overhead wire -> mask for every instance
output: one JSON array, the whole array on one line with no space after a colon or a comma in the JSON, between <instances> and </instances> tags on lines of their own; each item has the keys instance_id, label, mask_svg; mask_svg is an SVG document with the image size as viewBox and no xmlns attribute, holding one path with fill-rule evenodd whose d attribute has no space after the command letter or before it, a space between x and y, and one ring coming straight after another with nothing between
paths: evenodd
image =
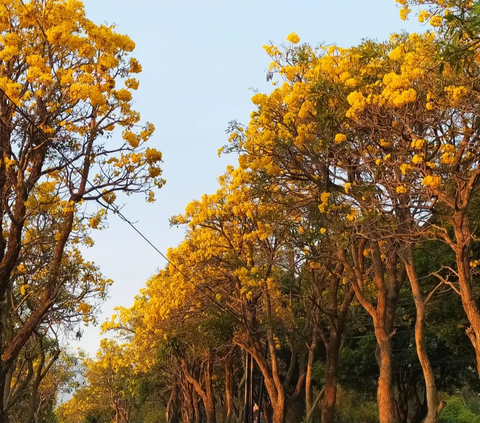
<instances>
[{"instance_id":1,"label":"overhead wire","mask_svg":"<svg viewBox=\"0 0 480 423\"><path fill-rule=\"evenodd\" d=\"M220 309L234 317L236 320L243 321L242 316L222 304L213 296L205 292L204 288L212 292L212 288L207 285L203 286L196 283L161 251L132 221L125 216L117 205L113 203L106 205L97 200L104 207L114 212L121 220L125 222L158 254L181 275L184 279L195 287L204 297L208 299ZM48 142L53 141L32 119L27 113L11 99L1 87L0 92L8 100L18 113L22 115L33 128ZM99 190L88 178L84 176L81 170L53 143L51 145L62 157L81 177L91 187L101 196L103 195ZM370 337L375 337L374 333L354 336L345 336L344 339L358 339ZM406 328L397 333L397 335L407 332L414 329ZM365 322L364 326L368 326L369 323ZM432 328L432 326L427 326L427 328Z\"/></svg>"},{"instance_id":2,"label":"overhead wire","mask_svg":"<svg viewBox=\"0 0 480 423\"><path fill-rule=\"evenodd\" d=\"M203 290L203 286L201 286L196 283L189 277L174 263L141 231L137 228L135 224L124 215L116 204L112 203L106 205L100 202L101 205L107 209L111 209L119 218L125 222L152 248L188 282L192 284L196 289L219 308L233 316L236 319L242 321L243 319L236 313L229 308L225 306ZM25 118L28 123L48 142L53 140L33 121L29 115L9 97L1 87L0 92L11 104L18 113ZM99 190L88 178L84 176L81 170L52 142L51 145L61 156L81 177L81 178L101 196L103 195ZM207 286L205 287L210 291L212 291L211 287Z\"/></svg>"}]
</instances>

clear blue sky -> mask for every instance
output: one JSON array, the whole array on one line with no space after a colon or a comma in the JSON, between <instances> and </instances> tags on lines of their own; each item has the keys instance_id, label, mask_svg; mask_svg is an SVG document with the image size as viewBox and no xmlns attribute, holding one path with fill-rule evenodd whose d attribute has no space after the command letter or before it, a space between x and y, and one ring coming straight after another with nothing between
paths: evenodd
<instances>
[{"instance_id":1,"label":"clear blue sky","mask_svg":"<svg viewBox=\"0 0 480 423\"><path fill-rule=\"evenodd\" d=\"M314 45L321 43L348 47L358 43L362 38L387 39L392 32L421 30L417 23L400 21L395 0L290 0L260 0L175 1L153 0L84 0L88 18L98 23L117 23L119 32L128 34L137 45L134 55L143 66L139 89L135 96L135 108L141 112L142 120L153 122L157 130L150 143L164 154L164 175L168 183L157 195L157 202L152 205L144 203L142 198L127 197L123 211L163 252L182 241L183 229L169 228L168 217L182 212L189 201L217 190L217 178L229 163L234 164L235 157L218 158L216 150L227 142L225 131L228 121L236 119L247 124L252 109L250 88L266 91L272 86L264 79L269 60L261 47L269 42L282 43L290 32L296 31L302 40ZM109 229L93 234L97 245L85 252L86 257L95 261L106 275L115 281L101 320L111 315L116 305L130 306L133 298L148 278L166 263L129 226L111 215ZM98 327L88 327L81 343L72 342L72 347L80 346L90 352L97 351L100 336Z\"/></svg>"}]
</instances>

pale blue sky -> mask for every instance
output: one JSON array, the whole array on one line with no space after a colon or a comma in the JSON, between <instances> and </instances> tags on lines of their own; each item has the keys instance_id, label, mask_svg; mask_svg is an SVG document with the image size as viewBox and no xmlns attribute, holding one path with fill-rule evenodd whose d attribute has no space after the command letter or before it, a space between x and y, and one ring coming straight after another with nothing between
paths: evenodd
<instances>
[{"instance_id":1,"label":"pale blue sky","mask_svg":"<svg viewBox=\"0 0 480 423\"><path fill-rule=\"evenodd\" d=\"M217 177L224 172L226 165L234 162L235 157L218 158L216 150L227 142L225 131L228 121L236 119L247 124L252 109L250 88L266 91L272 86L264 79L269 60L261 47L269 42L282 43L290 32L296 31L302 40L314 45L321 43L348 47L357 43L363 38L386 39L393 32L419 30L417 22L401 22L394 0L290 0L198 1L130 0L84 0L88 17L96 22L117 23L119 32L128 34L137 45L134 55L143 66L139 89L135 96L135 108L141 112L143 120L153 122L157 128L150 145L162 150L164 157L164 175L168 183L157 195L157 202L153 205L144 203L142 198L128 197L123 211L163 252L182 241L183 230L169 227L168 217L182 212L189 201L217 190ZM111 315L116 305L130 306L133 298L148 278L166 264L128 225L111 215L109 229L93 233L97 244L84 254L100 266L104 274L116 281L110 292L110 299L104 306L103 319ZM88 327L80 344L72 341L72 347L80 346L90 352L96 351L100 339L98 327Z\"/></svg>"}]
</instances>

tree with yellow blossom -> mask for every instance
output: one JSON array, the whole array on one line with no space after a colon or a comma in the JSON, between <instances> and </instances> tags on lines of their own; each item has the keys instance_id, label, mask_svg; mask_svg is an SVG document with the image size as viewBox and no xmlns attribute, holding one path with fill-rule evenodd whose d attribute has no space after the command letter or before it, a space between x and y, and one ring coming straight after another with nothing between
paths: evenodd
<instances>
[{"instance_id":1,"label":"tree with yellow blossom","mask_svg":"<svg viewBox=\"0 0 480 423\"><path fill-rule=\"evenodd\" d=\"M61 417L61 421L67 423L74 423L81 422L90 415L99 417L112 414L114 423L129 423L135 403L139 380L129 346L119 344L115 341L104 339L95 358L85 358L83 364L85 368L84 375L86 383L71 399L62 405L58 413Z\"/></svg>"},{"instance_id":2,"label":"tree with yellow blossom","mask_svg":"<svg viewBox=\"0 0 480 423\"><path fill-rule=\"evenodd\" d=\"M187 239L192 245L192 252L172 257L173 262L181 264L189 271L188 276L194 276L203 281L209 281L209 288L213 287L220 300L237 319L234 343L252 355L259 367L265 381L265 387L272 405L274 423L283 421L287 412L288 398L296 393L287 390L298 359L294 333L286 337L288 330L283 324L289 321L290 307L282 304L282 300L287 293L282 289L281 272L282 266L288 266L290 249L285 239L289 229L287 222L289 217L273 205L256 200L254 190L250 188L252 175L240 169L231 168L221 179L221 187L216 194L203 197L201 201L192 202L187 208L185 215L176 217L174 221L188 224L191 229ZM281 338L288 340L292 358L290 362L291 371L283 379L277 350L281 348ZM302 360L298 382L300 388L304 382L304 364ZM265 351L264 342L269 346Z\"/></svg>"},{"instance_id":3,"label":"tree with yellow blossom","mask_svg":"<svg viewBox=\"0 0 480 423\"><path fill-rule=\"evenodd\" d=\"M247 126L232 122L229 150L239 151L239 168L228 168L217 191L189 204L184 212L171 220L186 229L184 241L168 252L169 265L148 281L131 308L120 308L104 328L115 331L128 345L129 360L136 364L124 371L137 383L141 371L161 385L166 422L195 422L205 416L208 422L241 420L242 390L248 390L245 356L250 353L266 385L262 410L266 421L316 421L320 402L322 422L331 423L345 410L335 406L349 396L344 387L367 386L376 399L373 422L438 422L445 404L437 391L445 379L444 368L462 355L469 357L468 365L457 366L470 377L478 353L477 266L478 179L479 175L477 69L474 33L462 39L469 51L468 66L461 71L447 56L444 43L454 15L475 17L474 7L462 1L448 2L433 1L418 17L435 29L422 35L394 34L386 43L367 41L348 49L335 46L314 48L301 43L298 35L291 32L284 47L264 46L272 61L269 70L274 86L270 94L257 93L251 98L256 107ZM474 348L451 359L448 355L468 336ZM367 376L344 375L342 364L350 371L368 368ZM89 217L91 227L102 226L102 213ZM426 2L402 1L401 16L408 17L410 4ZM75 401L86 407L87 390L82 390ZM121 384L114 388L120 396L125 388ZM439 328L428 325L432 316ZM438 299L440 311L431 305Z\"/></svg>"},{"instance_id":4,"label":"tree with yellow blossom","mask_svg":"<svg viewBox=\"0 0 480 423\"><path fill-rule=\"evenodd\" d=\"M466 73L440 57L441 47L431 32L422 36L413 34L409 37L393 36L388 54L391 70L388 74L381 70L376 84L370 78L362 90L356 90L358 98L378 97L381 101L357 105L350 103L355 109L350 126L351 131L359 136L364 148L363 159L356 161L358 172L370 168L373 175L358 182L357 197L365 183L383 187L377 198L361 205L394 218L394 224L385 228L385 237L395 237L399 255L405 266L416 306L416 346L426 383L428 407L427 421L436 422L443 406L438 400L432 368L427 354L425 336L425 306L431 295L422 289L415 267L415 243L428 238L438 239L450 246L456 257L455 271L447 265L435 273L441 285L453 288L460 296L471 327L467 331L478 358L478 310L475 304L475 266L471 264L476 230L470 220L475 209L479 176L477 122L478 95L472 86L479 68L473 64ZM415 91L415 100L402 105L388 102L394 88L399 96L407 90ZM446 275L442 270L451 269Z\"/></svg>"},{"instance_id":5,"label":"tree with yellow blossom","mask_svg":"<svg viewBox=\"0 0 480 423\"><path fill-rule=\"evenodd\" d=\"M309 46L287 47L283 52L272 46L266 47L273 60L271 67L283 78L283 83L269 95L256 94L252 100L258 107L247 129L239 126L230 138L241 153L240 164L252 171L266 173L277 191L303 202L317 203L320 212L328 216L331 234L336 233L338 258L345 268L346 276L354 288L357 298L372 317L379 351L378 357L380 372L378 395L381 421L391 421L395 413L391 364L394 317L400 290L407 276L405 266L398 253L397 244L402 238L404 215L391 212L393 207L405 208L411 183L416 183L419 200L417 207L424 211L429 203L429 191L438 187L441 176L432 173L430 160L420 153L424 145L421 138L409 139L409 144L395 151L395 134L402 127L401 117L419 103L419 95L428 96L417 87L423 83L426 91L433 80L427 76L428 67L435 63L436 51L433 34L413 35L404 43L394 37L390 43L380 44L369 42L348 50L335 47L313 51ZM434 385L429 385L430 412L436 420L436 393ZM463 95L462 88L445 89L445 96L457 100ZM368 110L382 110L372 117L370 127L365 121ZM420 350L425 373L429 372L428 357ZM412 171L422 163L428 163L421 174ZM418 212L412 220L426 217ZM372 131L379 132L378 138L372 139ZM377 297L375 301L370 300L373 293Z\"/></svg>"},{"instance_id":6,"label":"tree with yellow blossom","mask_svg":"<svg viewBox=\"0 0 480 423\"><path fill-rule=\"evenodd\" d=\"M378 292L384 303L380 308L385 306L387 297L393 295L388 318L383 310L377 319L377 308L366 300L366 295L375 286L372 281L367 287L364 283L365 274L370 272L373 263L364 264L363 251L367 248L365 240L357 236L355 223L359 214L358 206L344 199L354 182L357 175L348 168L349 163L342 160L340 152L351 144L346 115L349 107L347 98L358 83L354 75L362 69L361 54L357 51L332 47L315 50L306 45L294 48L287 46L283 52L272 46L267 46L267 52L273 59L271 68L277 72L283 80L269 96L258 94L251 99L258 107L246 129L238 128L232 134L231 139L241 153L240 165L254 172L266 173L271 180L275 191L301 204L315 204L320 212L328 216L330 235L337 239L336 253L345 270L346 276L372 317L378 329L377 337L380 353L379 406L386 422L392 416L394 403L391 379L391 349L392 315L402 278L392 281L390 292L380 283L386 270L380 260L377 267ZM373 72L377 65L373 59L370 66ZM396 257L394 250L390 249L390 256ZM377 244L378 258L382 254ZM333 412L327 421L333 421ZM361 104L359 99L354 104ZM330 411L332 407L324 407Z\"/></svg>"},{"instance_id":7,"label":"tree with yellow blossom","mask_svg":"<svg viewBox=\"0 0 480 423\"><path fill-rule=\"evenodd\" d=\"M415 269L414 252L416 243L427 238L442 239L456 254L456 266L447 278L441 271L435 273L443 285L453 287L460 295L471 326L467 332L476 351L478 310L475 305L474 276L475 262L471 259L475 228L468 222L475 203L479 174L476 112L478 96L475 89L476 65L472 62L468 72L458 72L454 66L442 60L440 41L432 32L421 35L393 35L388 43L366 42L350 50L332 47L315 51L306 45L297 47L287 46L284 51L272 46L265 47L273 60L271 67L282 79L270 95L256 94L252 100L257 107L247 128L237 124L230 139L241 154L240 165L269 178L271 190L300 204L314 203L329 220L329 232L336 235L337 256L343 264L358 299L373 319L379 352L378 356L380 371L378 394L381 421L392 421L396 413L392 384L391 339L394 335L394 315L399 294L405 280L409 279L416 306L416 336L417 350L426 382L429 421L436 421L442 407L437 395L433 373L425 347L424 326L425 306L431 294L422 291Z\"/></svg>"},{"instance_id":8,"label":"tree with yellow blossom","mask_svg":"<svg viewBox=\"0 0 480 423\"><path fill-rule=\"evenodd\" d=\"M97 25L86 18L82 2L74 0L29 1L8 0L0 12L0 115L2 156L0 166L0 189L5 200L0 208L2 231L0 243L0 321L4 324L8 314L6 302L7 292L12 289L13 274L17 271L28 230L28 219L41 210L52 208L55 218L55 234L49 247L52 252L50 260L43 264L46 280L36 308L25 320L13 339L5 339L5 328L0 328L0 347L2 362L0 373L0 392L4 392L6 375L38 324L52 307L62 286L60 275L67 245L80 225L90 221L91 227L97 227L102 214L89 216L85 207L86 201L98 200L104 210L109 209L117 192L144 192L149 201L154 200L152 187L161 187L164 183L159 165L162 158L159 150L144 147L155 128L150 124L139 127L140 115L131 107L132 93L139 85L134 75L141 71L141 66L130 54L136 46L128 36L117 33L114 26ZM2 402L5 395L0 395L0 420L6 421ZM110 137L114 129L122 132L122 137ZM81 306L80 312L86 311L86 306Z\"/></svg>"},{"instance_id":9,"label":"tree with yellow blossom","mask_svg":"<svg viewBox=\"0 0 480 423\"><path fill-rule=\"evenodd\" d=\"M274 421L283 421L288 411L293 407L305 384L308 350L297 331L311 333L310 329L303 316L302 300L292 296L296 280L295 272L285 272L295 261L294 245L287 242L287 235L291 229L292 217L274 205L257 199L252 182L252 175L240 169L229 168L226 174L220 178L221 185L218 191L188 205L185 214L173 217L172 223L188 226L185 240L176 248L169 251L170 265L149 282L130 310L120 310L118 320L108 323L107 328L117 328L125 334L135 331L133 341L137 342L144 358L155 361L146 351L162 349L169 352L169 368L174 364L183 377L172 386L172 393L185 389L184 380L202 400L208 421L214 421L215 417L213 405L216 397L212 383L213 378L219 376L224 379L226 395L225 413L229 420L238 415L240 390L233 387L234 377L233 367L242 363L232 359L232 354L240 348L252 355L264 378ZM187 415L198 414L188 399L184 404ZM289 355L289 361L280 358L284 353Z\"/></svg>"}]
</instances>

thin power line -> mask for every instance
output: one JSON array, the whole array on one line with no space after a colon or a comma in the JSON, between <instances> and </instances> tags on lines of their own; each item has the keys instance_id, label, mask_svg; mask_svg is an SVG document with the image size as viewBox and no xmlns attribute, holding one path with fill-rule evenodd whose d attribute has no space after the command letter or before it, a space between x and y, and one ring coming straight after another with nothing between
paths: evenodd
<instances>
[{"instance_id":1,"label":"thin power line","mask_svg":"<svg viewBox=\"0 0 480 423\"><path fill-rule=\"evenodd\" d=\"M99 201L105 208L110 209L110 208L124 221L152 248L169 264L181 275L206 297L219 307L222 311L226 311L238 320L241 320L237 314L227 307L218 302L215 298L203 291L199 285L194 282L176 265L145 235L122 213L118 206L111 202L107 207ZM29 115L24 112L22 108L15 103L5 92L1 87L0 91L13 106L46 141L52 141L45 133L30 117ZM96 186L86 177L85 178L82 172L61 150L56 147L54 143L50 144L75 171L79 173L84 181L89 185L101 196L103 195ZM207 286L205 287L210 291L212 291L211 287Z\"/></svg>"}]
</instances>

